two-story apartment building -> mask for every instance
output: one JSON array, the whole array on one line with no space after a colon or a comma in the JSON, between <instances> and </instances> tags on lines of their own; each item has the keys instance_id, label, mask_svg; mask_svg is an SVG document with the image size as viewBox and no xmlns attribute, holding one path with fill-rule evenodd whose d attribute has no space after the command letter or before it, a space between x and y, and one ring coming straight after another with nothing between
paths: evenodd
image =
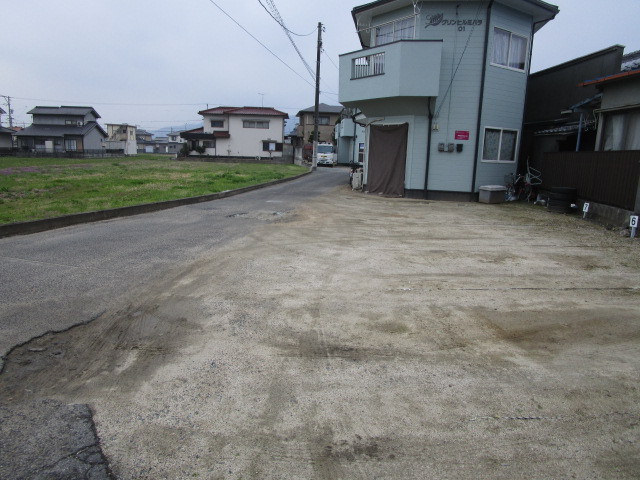
<instances>
[{"instance_id":1,"label":"two-story apartment building","mask_svg":"<svg viewBox=\"0 0 640 480\"><path fill-rule=\"evenodd\" d=\"M44 106L38 106L27 113L32 115L33 121L32 125L16 133L19 149L48 153L71 152L75 153L80 152L88 153L95 152L102 152L104 143L108 135L96 121L100 116L93 107L81 106L62 106L58 107Z\"/></svg>"},{"instance_id":2,"label":"two-story apartment building","mask_svg":"<svg viewBox=\"0 0 640 480\"><path fill-rule=\"evenodd\" d=\"M186 140L190 154L201 153L212 156L245 157L279 157L283 156L284 130L284 121L288 118L288 114L269 107L226 107L222 106L197 112L203 116L203 127L187 131L181 132L180 136Z\"/></svg>"},{"instance_id":3,"label":"two-story apartment building","mask_svg":"<svg viewBox=\"0 0 640 480\"><path fill-rule=\"evenodd\" d=\"M368 192L413 197L474 199L480 185L503 184L504 175L516 170L527 80L533 35L558 13L558 7L539 0L445 1L379 0L352 9L352 13L363 50L340 55L340 81L339 102L346 106L360 109L365 116L367 140L364 181Z\"/></svg>"},{"instance_id":4,"label":"two-story apartment building","mask_svg":"<svg viewBox=\"0 0 640 480\"><path fill-rule=\"evenodd\" d=\"M121 124L106 124L108 137L106 144L106 149L113 151L121 151L126 155L136 155L138 147L137 142L137 129L135 125Z\"/></svg>"}]
</instances>

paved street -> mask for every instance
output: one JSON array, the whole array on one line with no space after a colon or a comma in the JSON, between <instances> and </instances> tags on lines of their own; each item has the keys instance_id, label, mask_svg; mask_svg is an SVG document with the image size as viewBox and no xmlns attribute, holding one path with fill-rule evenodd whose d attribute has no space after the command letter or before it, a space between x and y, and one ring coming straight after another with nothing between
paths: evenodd
<instances>
[{"instance_id":1,"label":"paved street","mask_svg":"<svg viewBox=\"0 0 640 480\"><path fill-rule=\"evenodd\" d=\"M0 455L0 478L10 477L18 467L29 478L213 479L280 478L351 479L495 478L499 479L600 478L632 479L640 477L640 307L640 243L575 217L553 214L533 205L442 202L390 199L350 191L345 170L327 168L296 182L217 202L1 242L2 253L25 266L10 264L13 282L3 316L12 327L13 343L47 331L45 318L53 318L57 329L97 316L95 321L32 340L8 354L0 381L0 439L12 455ZM47 419L30 420L29 409L56 411L54 426L70 422L76 435L52 427L49 437L25 435L21 429L46 425ZM22 296L16 279L39 273L45 272L33 305ZM29 454L45 461L43 470L28 462ZM67 446L68 456L47 446L61 443ZM46 255L57 244L65 253ZM32 323L23 308L38 316ZM104 270L101 280L90 277Z\"/></svg>"},{"instance_id":2,"label":"paved street","mask_svg":"<svg viewBox=\"0 0 640 480\"><path fill-rule=\"evenodd\" d=\"M316 173L298 181L262 189L235 197L147 214L55 230L38 234L0 239L0 324L3 334L0 338L0 355L4 356L11 347L49 331L59 331L94 318L125 300L135 288L142 288L162 278L172 271L208 254L233 239L246 235L259 225L277 220L302 202L311 200L331 188L348 181L348 172L343 169L320 169Z\"/></svg>"}]
</instances>

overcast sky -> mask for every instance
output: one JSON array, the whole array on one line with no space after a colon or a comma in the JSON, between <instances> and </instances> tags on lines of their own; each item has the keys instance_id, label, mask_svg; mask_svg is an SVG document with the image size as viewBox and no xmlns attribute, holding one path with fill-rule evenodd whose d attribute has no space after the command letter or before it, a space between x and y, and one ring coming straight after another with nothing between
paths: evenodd
<instances>
[{"instance_id":1,"label":"overcast sky","mask_svg":"<svg viewBox=\"0 0 640 480\"><path fill-rule=\"evenodd\" d=\"M314 103L314 82L283 31L256 0L76 0L2 0L0 95L11 96L15 122L31 124L31 116L25 113L37 105L91 105L101 114L101 123L129 123L151 130L201 121L198 110L216 106L268 106L287 112L290 117ZM534 40L532 66L534 72L616 44L625 45L627 53L640 49L637 21L640 17L640 0L614 0L610 2L591 0L556 0L561 13L538 32ZM322 102L338 106L338 55L360 49L350 11L355 6L365 4L370 0L272 0L291 32L307 36L292 36L307 63L315 70L316 25L321 21L325 26L321 73ZM275 57L228 17L230 16L281 59ZM5 99L0 97L0 106L7 111ZM3 115L3 126L9 120Z\"/></svg>"}]
</instances>

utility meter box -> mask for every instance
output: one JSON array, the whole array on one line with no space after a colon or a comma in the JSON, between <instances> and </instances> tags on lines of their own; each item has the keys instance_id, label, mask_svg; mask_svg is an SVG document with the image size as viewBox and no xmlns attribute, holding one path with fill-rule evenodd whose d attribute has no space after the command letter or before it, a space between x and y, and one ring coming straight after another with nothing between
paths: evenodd
<instances>
[{"instance_id":1,"label":"utility meter box","mask_svg":"<svg viewBox=\"0 0 640 480\"><path fill-rule=\"evenodd\" d=\"M488 185L479 187L479 203L486 203L490 204L501 203L505 201L506 187L501 185Z\"/></svg>"}]
</instances>

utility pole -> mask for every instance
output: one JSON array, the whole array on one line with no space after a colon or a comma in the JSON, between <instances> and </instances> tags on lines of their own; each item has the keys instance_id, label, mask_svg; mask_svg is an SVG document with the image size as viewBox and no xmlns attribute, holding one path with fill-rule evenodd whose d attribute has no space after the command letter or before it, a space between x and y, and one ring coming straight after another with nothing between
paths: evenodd
<instances>
[{"instance_id":1,"label":"utility pole","mask_svg":"<svg viewBox=\"0 0 640 480\"><path fill-rule=\"evenodd\" d=\"M318 26L317 55L316 70L315 100L314 117L314 128L312 166L312 170L317 170L317 154L318 140L319 110L320 79L320 64L322 44L322 23L319 21Z\"/></svg>"},{"instance_id":2,"label":"utility pole","mask_svg":"<svg viewBox=\"0 0 640 480\"><path fill-rule=\"evenodd\" d=\"M0 95L0 97L1 97L5 98L7 106L8 111L9 127L12 128L13 126L13 121L12 114L13 112L11 108L11 97L9 96L4 96Z\"/></svg>"}]
</instances>

